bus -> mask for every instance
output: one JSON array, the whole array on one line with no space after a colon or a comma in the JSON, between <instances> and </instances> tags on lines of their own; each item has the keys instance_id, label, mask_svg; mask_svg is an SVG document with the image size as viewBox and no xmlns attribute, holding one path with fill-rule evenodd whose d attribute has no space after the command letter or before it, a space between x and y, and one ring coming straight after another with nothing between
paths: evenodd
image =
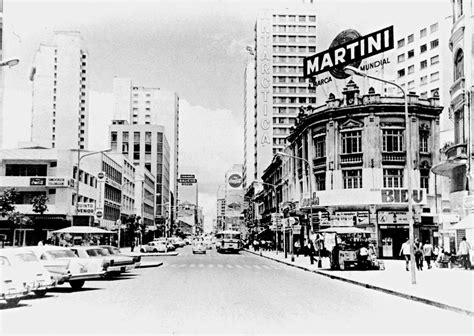
<instances>
[{"instance_id":1,"label":"bus","mask_svg":"<svg viewBox=\"0 0 474 336\"><path fill-rule=\"evenodd\" d=\"M217 252L238 252L242 247L241 237L241 233L238 231L228 230L227 230L216 233L216 248Z\"/></svg>"}]
</instances>

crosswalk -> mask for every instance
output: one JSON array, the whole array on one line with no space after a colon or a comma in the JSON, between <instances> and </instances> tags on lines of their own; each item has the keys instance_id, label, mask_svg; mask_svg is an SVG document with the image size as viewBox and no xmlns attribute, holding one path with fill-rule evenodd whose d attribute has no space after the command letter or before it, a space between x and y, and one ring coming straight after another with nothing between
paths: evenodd
<instances>
[{"instance_id":1,"label":"crosswalk","mask_svg":"<svg viewBox=\"0 0 474 336\"><path fill-rule=\"evenodd\" d=\"M277 265L266 265L258 264L260 265L255 264L251 265L247 264L239 264L219 263L213 264L215 263L202 264L204 263L171 263L173 264L164 265L164 267L175 268L198 268L202 269L207 268L212 268L232 270L240 269L241 270L245 269L260 270L281 270L284 268Z\"/></svg>"}]
</instances>

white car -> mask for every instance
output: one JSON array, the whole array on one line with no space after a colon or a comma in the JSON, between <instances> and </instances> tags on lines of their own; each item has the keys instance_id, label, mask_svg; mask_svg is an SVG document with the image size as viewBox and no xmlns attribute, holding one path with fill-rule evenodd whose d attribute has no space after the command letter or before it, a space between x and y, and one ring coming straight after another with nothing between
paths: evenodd
<instances>
[{"instance_id":1,"label":"white car","mask_svg":"<svg viewBox=\"0 0 474 336\"><path fill-rule=\"evenodd\" d=\"M37 296L41 297L45 295L49 289L55 287L56 281L54 277L40 262L34 253L23 248L9 248L1 251L2 255L9 258L10 262L19 266L17 271L19 275L21 274L23 281L27 282L31 292L32 292Z\"/></svg>"},{"instance_id":2,"label":"white car","mask_svg":"<svg viewBox=\"0 0 474 336\"><path fill-rule=\"evenodd\" d=\"M134 268L134 263L133 258L124 256L111 255L108 250L103 248L99 246L74 246L70 248L78 257L85 258L98 259L103 261L103 264L107 264L106 272L105 276L109 276L113 274L113 273L117 273L129 271Z\"/></svg>"},{"instance_id":3,"label":"white car","mask_svg":"<svg viewBox=\"0 0 474 336\"><path fill-rule=\"evenodd\" d=\"M21 267L10 262L9 257L4 255L0 252L0 298L6 301L7 305L11 307L18 305L19 301L23 298L27 296L30 291L30 289L26 282L22 278L20 269Z\"/></svg>"},{"instance_id":4,"label":"white car","mask_svg":"<svg viewBox=\"0 0 474 336\"><path fill-rule=\"evenodd\" d=\"M147 252L156 252L154 253L161 252L167 252L168 248L167 247L166 242L160 241L152 241L145 245L142 245L140 252L144 253Z\"/></svg>"},{"instance_id":5,"label":"white car","mask_svg":"<svg viewBox=\"0 0 474 336\"><path fill-rule=\"evenodd\" d=\"M132 252L130 252L126 254L122 253L120 249L114 246L108 245L102 245L99 247L106 249L110 254L111 255L118 257L127 258L127 262L128 261L133 264L133 268L137 268L140 266L141 262L141 258L140 254L136 254ZM114 261L114 265L118 265L115 263Z\"/></svg>"},{"instance_id":6,"label":"white car","mask_svg":"<svg viewBox=\"0 0 474 336\"><path fill-rule=\"evenodd\" d=\"M64 282L68 282L73 289L76 290L82 288L86 280L98 279L105 275L108 264L103 263L102 260L84 258L80 258L69 249L70 248L48 245L42 246L33 246L24 248L33 252L48 270L54 274L65 268L68 275L67 279L62 280L57 284L61 284Z\"/></svg>"}]
</instances>

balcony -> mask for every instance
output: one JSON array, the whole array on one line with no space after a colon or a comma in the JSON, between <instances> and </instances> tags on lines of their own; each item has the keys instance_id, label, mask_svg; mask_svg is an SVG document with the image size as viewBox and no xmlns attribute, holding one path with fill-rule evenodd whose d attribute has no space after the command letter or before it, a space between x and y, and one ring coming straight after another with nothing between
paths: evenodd
<instances>
[{"instance_id":1,"label":"balcony","mask_svg":"<svg viewBox=\"0 0 474 336\"><path fill-rule=\"evenodd\" d=\"M361 165L363 162L363 153L351 153L349 154L341 154L340 157L340 164L345 166L354 165Z\"/></svg>"},{"instance_id":2,"label":"balcony","mask_svg":"<svg viewBox=\"0 0 474 336\"><path fill-rule=\"evenodd\" d=\"M446 161L441 162L432 167L432 172L435 174L450 177L454 168L467 164L467 146L466 142L461 144L457 144L449 147L445 150L446 157Z\"/></svg>"},{"instance_id":3,"label":"balcony","mask_svg":"<svg viewBox=\"0 0 474 336\"><path fill-rule=\"evenodd\" d=\"M457 79L450 88L450 91L451 99L455 96L461 91L465 88L465 78L463 77L458 79Z\"/></svg>"},{"instance_id":4,"label":"balcony","mask_svg":"<svg viewBox=\"0 0 474 336\"><path fill-rule=\"evenodd\" d=\"M385 164L397 164L404 165L406 161L406 153L404 152L388 152L386 153L382 153L382 163Z\"/></svg>"},{"instance_id":5,"label":"balcony","mask_svg":"<svg viewBox=\"0 0 474 336\"><path fill-rule=\"evenodd\" d=\"M322 167L326 166L327 158L325 157L317 157L313 158L313 167L314 169L318 168L322 168Z\"/></svg>"},{"instance_id":6,"label":"balcony","mask_svg":"<svg viewBox=\"0 0 474 336\"><path fill-rule=\"evenodd\" d=\"M454 160L467 159L467 143L463 143L461 144L454 145L450 147L445 151L447 158L447 160Z\"/></svg>"}]
</instances>

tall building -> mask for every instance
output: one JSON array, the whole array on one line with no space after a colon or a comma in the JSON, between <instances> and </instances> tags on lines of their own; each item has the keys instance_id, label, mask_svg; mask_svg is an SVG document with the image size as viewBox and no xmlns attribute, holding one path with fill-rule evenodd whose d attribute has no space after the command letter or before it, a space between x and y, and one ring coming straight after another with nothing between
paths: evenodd
<instances>
[{"instance_id":1,"label":"tall building","mask_svg":"<svg viewBox=\"0 0 474 336\"><path fill-rule=\"evenodd\" d=\"M170 148L165 134L165 130L163 126L148 124L115 124L116 120L113 124L109 126L110 140L110 144L113 151L121 153L129 157L135 166L142 166L149 171L155 178L156 186L155 190L156 196L155 218L158 222L166 220L166 205L169 201L170 189Z\"/></svg>"},{"instance_id":2,"label":"tall building","mask_svg":"<svg viewBox=\"0 0 474 336\"><path fill-rule=\"evenodd\" d=\"M303 58L314 54L316 50L316 13L313 7L305 9L295 10L288 9L276 11L270 10L263 10L258 13L255 28L255 109L254 122L255 134L254 143L254 180L259 179L265 169L271 161L274 154L284 148L286 139L295 123L300 105L316 104L316 98L313 90L308 88L308 83L303 76Z\"/></svg>"},{"instance_id":3,"label":"tall building","mask_svg":"<svg viewBox=\"0 0 474 336\"><path fill-rule=\"evenodd\" d=\"M216 214L216 231L220 231L224 229L225 211L226 204L225 197L225 185L219 185L217 191L217 204L216 209L217 213Z\"/></svg>"},{"instance_id":4,"label":"tall building","mask_svg":"<svg viewBox=\"0 0 474 336\"><path fill-rule=\"evenodd\" d=\"M48 148L73 149L77 148L86 149L88 145L88 74L87 70L89 61L87 52L83 46L83 40L79 32L62 31L54 33L52 44L41 44L35 54L30 79L33 83L31 138L32 142L40 146Z\"/></svg>"},{"instance_id":5,"label":"tall building","mask_svg":"<svg viewBox=\"0 0 474 336\"><path fill-rule=\"evenodd\" d=\"M247 57L244 73L244 163L242 175L243 179L243 187L246 188L253 180L255 175L254 171L255 167L254 163L255 151L254 145L255 133L254 123L255 105L254 91L255 83L255 63L253 57L255 53L252 47L247 48L250 54Z\"/></svg>"},{"instance_id":6,"label":"tall building","mask_svg":"<svg viewBox=\"0 0 474 336\"><path fill-rule=\"evenodd\" d=\"M174 92L163 91L159 88L137 86L131 79L127 78L114 77L113 86L114 99L113 104L114 117L115 123L126 122L131 125L160 125L164 127L164 132L169 142L170 148L170 189L177 199L177 182L179 168L179 96Z\"/></svg>"},{"instance_id":7,"label":"tall building","mask_svg":"<svg viewBox=\"0 0 474 336\"><path fill-rule=\"evenodd\" d=\"M396 78L395 82L404 88L407 92L416 92L423 99L437 95L440 97L440 105L444 107L440 120L441 142L444 143L452 140L452 122L449 118L450 87L452 83L452 57L449 47L449 42L451 27L450 17L441 21L435 22L428 25L421 26L417 29L396 40L395 48L393 51L394 73L389 77Z\"/></svg>"},{"instance_id":8,"label":"tall building","mask_svg":"<svg viewBox=\"0 0 474 336\"><path fill-rule=\"evenodd\" d=\"M0 69L0 149L2 148L3 144L3 110L4 90L4 79L3 70L1 66ZM0 61L3 60L3 0L0 0Z\"/></svg>"}]
</instances>

